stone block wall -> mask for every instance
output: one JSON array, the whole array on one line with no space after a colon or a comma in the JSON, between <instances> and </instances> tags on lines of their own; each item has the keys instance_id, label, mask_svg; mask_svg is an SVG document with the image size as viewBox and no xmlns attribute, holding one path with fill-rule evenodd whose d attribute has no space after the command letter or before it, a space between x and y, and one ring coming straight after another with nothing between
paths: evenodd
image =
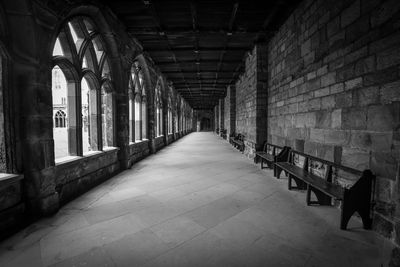
<instances>
[{"instance_id":1,"label":"stone block wall","mask_svg":"<svg viewBox=\"0 0 400 267\"><path fill-rule=\"evenodd\" d=\"M220 124L219 126L219 104L215 106L214 109L214 128L215 126L214 130L215 129L219 128Z\"/></svg>"},{"instance_id":2,"label":"stone block wall","mask_svg":"<svg viewBox=\"0 0 400 267\"><path fill-rule=\"evenodd\" d=\"M232 85L227 88L227 92L226 96L224 100L224 123L225 127L227 130L227 137L229 140L229 135L234 133L235 132L235 128L236 122L235 124L236 116L236 92L235 87L236 86Z\"/></svg>"},{"instance_id":3,"label":"stone block wall","mask_svg":"<svg viewBox=\"0 0 400 267\"><path fill-rule=\"evenodd\" d=\"M113 149L106 152L95 152L91 155L83 158L77 158L68 162L64 162L56 167L55 174L56 179L55 182L60 204L63 204L85 192L92 187L99 184L118 172L120 169L120 164L118 160L118 149Z\"/></svg>"},{"instance_id":4,"label":"stone block wall","mask_svg":"<svg viewBox=\"0 0 400 267\"><path fill-rule=\"evenodd\" d=\"M363 0L337 0L317 1L310 0L302 2L269 43L268 50L269 73L268 106L268 137L271 142L281 145L290 145L300 150L359 169L370 168L377 176L376 200L374 226L377 231L400 244L400 203L399 199L400 119L400 1L392 0L383 1ZM238 119L243 120L242 114Z\"/></svg>"},{"instance_id":5,"label":"stone block wall","mask_svg":"<svg viewBox=\"0 0 400 267\"><path fill-rule=\"evenodd\" d=\"M9 1L0 4L1 21L7 23L0 29L0 175L4 172L23 175L23 182L17 180L13 186L3 186L3 180L0 186L0 233L8 233L21 222L29 222L30 219L53 214L66 202L129 166L134 162L154 152L165 144L163 139L159 140L155 138L155 122L154 89L157 81L166 79L150 57L144 54L141 45L129 37L118 18L105 6L100 7L94 2L84 4L79 0L40 2L42 1L23 0L16 4ZM71 157L62 162L56 162L54 155L52 88L52 53L55 39L62 25L77 14L90 18L100 31L107 52L112 79L112 99L107 99L108 104L113 104L113 117L107 118L108 125L114 125L103 132L108 137L107 141L109 148L84 154L77 152L80 157ZM136 59L142 68L147 100L147 140L137 145L130 144L129 131L129 72ZM71 147L81 150L81 135L71 136ZM178 93L172 88L171 92L174 96ZM176 107L175 96L171 106ZM82 79L73 75L78 83ZM164 112L164 123L168 113ZM24 188L19 188L16 184L22 184ZM11 31L12 35L4 34ZM24 30L19 30L24 24ZM164 84L162 90L166 91Z\"/></svg>"},{"instance_id":6,"label":"stone block wall","mask_svg":"<svg viewBox=\"0 0 400 267\"><path fill-rule=\"evenodd\" d=\"M138 142L130 145L129 148L129 155L130 161L129 167L134 163L144 158L150 154L149 143L149 142L147 139L146 141Z\"/></svg>"},{"instance_id":7,"label":"stone block wall","mask_svg":"<svg viewBox=\"0 0 400 267\"><path fill-rule=\"evenodd\" d=\"M222 131L222 129L226 129L225 121L224 114L225 116L224 109L225 105L224 103L224 99L219 99L218 112L219 110L219 127Z\"/></svg>"},{"instance_id":8,"label":"stone block wall","mask_svg":"<svg viewBox=\"0 0 400 267\"><path fill-rule=\"evenodd\" d=\"M165 145L164 141L164 137L162 136L157 137L155 139L156 151L158 151L162 149Z\"/></svg>"},{"instance_id":9,"label":"stone block wall","mask_svg":"<svg viewBox=\"0 0 400 267\"><path fill-rule=\"evenodd\" d=\"M254 153L258 147L262 146L263 141L267 139L267 100L268 74L267 48L265 45L257 44L251 52L248 53L245 59L245 67L244 72L239 78L235 85L236 89L236 109L235 114L236 122L235 129L237 133L245 134L245 154L249 157L254 157Z\"/></svg>"},{"instance_id":10,"label":"stone block wall","mask_svg":"<svg viewBox=\"0 0 400 267\"><path fill-rule=\"evenodd\" d=\"M0 53L0 172L7 172L6 155L5 131L4 108L3 87L3 83L2 74L3 72L2 67L3 63L2 56Z\"/></svg>"},{"instance_id":11,"label":"stone block wall","mask_svg":"<svg viewBox=\"0 0 400 267\"><path fill-rule=\"evenodd\" d=\"M174 142L174 135L172 134L168 134L167 140L169 145L170 144L173 142Z\"/></svg>"}]
</instances>

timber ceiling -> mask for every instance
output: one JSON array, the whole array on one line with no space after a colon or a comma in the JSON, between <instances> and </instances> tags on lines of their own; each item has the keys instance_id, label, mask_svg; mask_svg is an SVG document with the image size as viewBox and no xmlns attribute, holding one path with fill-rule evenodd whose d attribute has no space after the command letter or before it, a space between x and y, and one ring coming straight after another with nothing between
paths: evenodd
<instances>
[{"instance_id":1,"label":"timber ceiling","mask_svg":"<svg viewBox=\"0 0 400 267\"><path fill-rule=\"evenodd\" d=\"M155 63L173 84L176 89L194 109L210 109L218 103L218 99L224 97L227 85L233 84L242 70L245 52L251 50L255 43L264 41L271 37L273 33L292 11L299 0L293 0L235 1L219 0L187 1L183 0L115 0L103 2L113 10L126 26L129 34L139 40L143 47L144 51L148 53Z\"/></svg>"}]
</instances>

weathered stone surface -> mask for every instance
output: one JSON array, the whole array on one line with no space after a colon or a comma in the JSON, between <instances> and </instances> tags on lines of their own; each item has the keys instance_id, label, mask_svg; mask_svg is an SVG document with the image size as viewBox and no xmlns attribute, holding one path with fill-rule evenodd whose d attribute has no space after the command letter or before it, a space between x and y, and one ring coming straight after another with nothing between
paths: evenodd
<instances>
[{"instance_id":1,"label":"weathered stone surface","mask_svg":"<svg viewBox=\"0 0 400 267\"><path fill-rule=\"evenodd\" d=\"M377 54L377 69L380 70L396 65L400 64L400 47L393 47Z\"/></svg>"},{"instance_id":2,"label":"weathered stone surface","mask_svg":"<svg viewBox=\"0 0 400 267\"><path fill-rule=\"evenodd\" d=\"M364 86L369 86L379 84L386 83L398 80L399 76L397 67L391 67L386 69L385 69L368 74L364 76Z\"/></svg>"},{"instance_id":3,"label":"weathered stone surface","mask_svg":"<svg viewBox=\"0 0 400 267\"><path fill-rule=\"evenodd\" d=\"M373 87L364 87L353 91L353 98L352 96L354 106L356 106L360 107L369 105L373 104L377 104L380 102L379 87L375 86L371 86Z\"/></svg>"},{"instance_id":4,"label":"weathered stone surface","mask_svg":"<svg viewBox=\"0 0 400 267\"><path fill-rule=\"evenodd\" d=\"M343 146L342 163L343 165L351 167L360 170L368 169L369 167L370 156L369 153L364 150L354 148L344 147Z\"/></svg>"},{"instance_id":5,"label":"weathered stone surface","mask_svg":"<svg viewBox=\"0 0 400 267\"><path fill-rule=\"evenodd\" d=\"M316 112L316 123L315 127L318 128L330 128L332 119L331 118L331 112L327 111L320 111Z\"/></svg>"},{"instance_id":6,"label":"weathered stone surface","mask_svg":"<svg viewBox=\"0 0 400 267\"><path fill-rule=\"evenodd\" d=\"M321 144L316 142L306 141L304 145L304 153L305 153L318 157L328 160L333 161L335 160L335 150L334 146L330 145Z\"/></svg>"},{"instance_id":7,"label":"weathered stone surface","mask_svg":"<svg viewBox=\"0 0 400 267\"><path fill-rule=\"evenodd\" d=\"M367 109L363 108L345 108L347 109L342 109L342 128L344 129L359 130L366 129L367 127Z\"/></svg>"},{"instance_id":8,"label":"weathered stone surface","mask_svg":"<svg viewBox=\"0 0 400 267\"><path fill-rule=\"evenodd\" d=\"M334 129L340 129L342 124L342 109L337 109L333 111L332 110L331 121L332 122L331 127Z\"/></svg>"},{"instance_id":9,"label":"weathered stone surface","mask_svg":"<svg viewBox=\"0 0 400 267\"><path fill-rule=\"evenodd\" d=\"M21 188L21 184L19 181L14 184L8 185L10 186L0 188L0 211L4 210L13 206L17 204L21 201L22 197Z\"/></svg>"},{"instance_id":10,"label":"weathered stone surface","mask_svg":"<svg viewBox=\"0 0 400 267\"><path fill-rule=\"evenodd\" d=\"M392 180L396 180L396 178L398 171L398 151L391 152L373 152L371 156L371 170L373 170L375 174Z\"/></svg>"},{"instance_id":11,"label":"weathered stone surface","mask_svg":"<svg viewBox=\"0 0 400 267\"><path fill-rule=\"evenodd\" d=\"M344 91L344 84L342 83L336 83L338 84L331 85L330 88L330 94L334 94L339 93Z\"/></svg>"},{"instance_id":12,"label":"weathered stone surface","mask_svg":"<svg viewBox=\"0 0 400 267\"><path fill-rule=\"evenodd\" d=\"M368 122L367 126L368 130L389 131L397 128L400 124L400 102L396 102L389 105L374 105L368 107Z\"/></svg>"},{"instance_id":13,"label":"weathered stone surface","mask_svg":"<svg viewBox=\"0 0 400 267\"><path fill-rule=\"evenodd\" d=\"M350 90L361 87L362 85L362 77L357 77L359 78L355 78L351 80L345 82L345 90Z\"/></svg>"},{"instance_id":14,"label":"weathered stone surface","mask_svg":"<svg viewBox=\"0 0 400 267\"><path fill-rule=\"evenodd\" d=\"M380 94L381 100L383 104L388 104L392 102L399 101L400 101L400 81L396 81L396 82L386 84L382 86L380 90Z\"/></svg>"},{"instance_id":15,"label":"weathered stone surface","mask_svg":"<svg viewBox=\"0 0 400 267\"><path fill-rule=\"evenodd\" d=\"M375 71L376 67L376 63L375 56L373 55L359 60L358 60L355 65L355 76L358 76Z\"/></svg>"},{"instance_id":16,"label":"weathered stone surface","mask_svg":"<svg viewBox=\"0 0 400 267\"><path fill-rule=\"evenodd\" d=\"M331 72L333 73L329 73L321 77L321 85L322 87L326 87L335 83L336 81L336 72Z\"/></svg>"},{"instance_id":17,"label":"weathered stone surface","mask_svg":"<svg viewBox=\"0 0 400 267\"><path fill-rule=\"evenodd\" d=\"M360 1L358 0L356 1L355 1L347 8L342 12L341 17L341 26L342 28L347 26L353 22L360 16L361 10L360 5Z\"/></svg>"},{"instance_id":18,"label":"weathered stone surface","mask_svg":"<svg viewBox=\"0 0 400 267\"><path fill-rule=\"evenodd\" d=\"M331 1L328 9L324 1L309 0L304 6L299 6L295 15L291 15L289 19L290 23L283 25L269 43L268 63L271 69L279 69L279 73L271 72L269 79L268 97L272 112L268 113L268 135L277 142L293 144L294 140L305 140L304 151L313 155L321 155L325 157L325 150L334 155L334 147L340 163L353 168L360 169L371 168L383 182L377 193L377 199L400 207L400 202L395 195L400 195L400 188L396 188L394 184L399 175L400 122L400 84L400 51L399 16L400 4L394 0L380 1L365 0ZM386 230L392 228L394 221L400 220L400 212L389 217L385 214L377 219L381 221L380 228L390 238L394 239L394 232ZM314 5L319 6L314 14L303 7ZM290 114L294 120L289 124L284 116ZM295 47L293 51L285 53L283 48ZM304 84L297 82L300 77L304 78ZM314 25L314 21L318 21L318 30ZM376 211L382 215L383 211Z\"/></svg>"},{"instance_id":19,"label":"weathered stone surface","mask_svg":"<svg viewBox=\"0 0 400 267\"><path fill-rule=\"evenodd\" d=\"M400 266L400 248L396 247L392 250L392 251L389 264L389 267L393 267ZM397 244L399 244L398 242Z\"/></svg>"},{"instance_id":20,"label":"weathered stone surface","mask_svg":"<svg viewBox=\"0 0 400 267\"><path fill-rule=\"evenodd\" d=\"M319 90L314 91L314 97L320 97L324 96L329 95L330 91L329 87L324 87L326 88L317 89Z\"/></svg>"},{"instance_id":21,"label":"weathered stone surface","mask_svg":"<svg viewBox=\"0 0 400 267\"><path fill-rule=\"evenodd\" d=\"M373 222L373 226L375 231L376 231L385 237L390 238L391 238L392 235L394 231L394 227L392 223L387 219L377 213L374 214Z\"/></svg>"},{"instance_id":22,"label":"weathered stone surface","mask_svg":"<svg viewBox=\"0 0 400 267\"><path fill-rule=\"evenodd\" d=\"M382 24L391 18L400 8L400 4L398 1L394 0L390 0L386 1L382 4L376 9L372 12L371 21L372 27L376 27Z\"/></svg>"},{"instance_id":23,"label":"weathered stone surface","mask_svg":"<svg viewBox=\"0 0 400 267\"><path fill-rule=\"evenodd\" d=\"M344 146L349 144L350 137L350 133L349 131L341 130L326 130L324 133L324 140L325 144L331 144Z\"/></svg>"}]
</instances>

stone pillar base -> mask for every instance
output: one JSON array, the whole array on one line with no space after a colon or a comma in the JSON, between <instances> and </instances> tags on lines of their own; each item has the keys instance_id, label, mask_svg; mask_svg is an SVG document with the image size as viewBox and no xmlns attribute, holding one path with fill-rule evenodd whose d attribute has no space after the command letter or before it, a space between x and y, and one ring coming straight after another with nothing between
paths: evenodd
<instances>
[{"instance_id":1,"label":"stone pillar base","mask_svg":"<svg viewBox=\"0 0 400 267\"><path fill-rule=\"evenodd\" d=\"M28 208L28 213L33 216L49 216L54 214L58 211L60 207L59 202L59 196L57 191L52 194L44 197L28 200L29 203L27 204Z\"/></svg>"}]
</instances>

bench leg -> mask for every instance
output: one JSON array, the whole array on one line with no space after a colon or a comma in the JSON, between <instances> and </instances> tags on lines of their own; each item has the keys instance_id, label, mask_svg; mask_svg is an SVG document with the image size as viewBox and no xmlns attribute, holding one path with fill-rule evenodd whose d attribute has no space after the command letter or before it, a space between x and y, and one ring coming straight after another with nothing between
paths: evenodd
<instances>
[{"instance_id":1,"label":"bench leg","mask_svg":"<svg viewBox=\"0 0 400 267\"><path fill-rule=\"evenodd\" d=\"M346 230L348 222L352 216L355 212L358 212L362 219L364 229L371 229L372 227L372 221L370 211L370 206L369 202L360 202L350 196L350 192L346 191L342 203L340 229L345 230Z\"/></svg>"},{"instance_id":2,"label":"bench leg","mask_svg":"<svg viewBox=\"0 0 400 267\"><path fill-rule=\"evenodd\" d=\"M267 161L267 165L269 169L270 168L271 170L272 167L271 162Z\"/></svg>"},{"instance_id":3,"label":"bench leg","mask_svg":"<svg viewBox=\"0 0 400 267\"><path fill-rule=\"evenodd\" d=\"M281 176L282 169L278 167L275 167L276 169L274 174L277 179L280 179L280 174Z\"/></svg>"},{"instance_id":4,"label":"bench leg","mask_svg":"<svg viewBox=\"0 0 400 267\"><path fill-rule=\"evenodd\" d=\"M363 228L366 229L372 229L372 220L370 214L370 207L365 205L363 207L359 207L357 210L357 211L360 215L362 219L363 224Z\"/></svg>"},{"instance_id":5,"label":"bench leg","mask_svg":"<svg viewBox=\"0 0 400 267\"><path fill-rule=\"evenodd\" d=\"M264 162L263 158L261 158L261 169L263 169L263 162Z\"/></svg>"},{"instance_id":6,"label":"bench leg","mask_svg":"<svg viewBox=\"0 0 400 267\"><path fill-rule=\"evenodd\" d=\"M311 187L316 196L318 201L317 204L322 205L328 205L328 206L332 205L332 198L319 190L315 188Z\"/></svg>"},{"instance_id":7,"label":"bench leg","mask_svg":"<svg viewBox=\"0 0 400 267\"><path fill-rule=\"evenodd\" d=\"M288 190L291 190L292 188L292 177L289 173L288 180ZM279 177L278 178L279 180Z\"/></svg>"},{"instance_id":8,"label":"bench leg","mask_svg":"<svg viewBox=\"0 0 400 267\"><path fill-rule=\"evenodd\" d=\"M310 206L311 192L311 188L309 184L307 184L307 189L306 198L306 202L307 206Z\"/></svg>"},{"instance_id":9,"label":"bench leg","mask_svg":"<svg viewBox=\"0 0 400 267\"><path fill-rule=\"evenodd\" d=\"M354 208L349 206L348 204L347 206L345 201L342 202L341 212L340 225L340 229L345 230L346 230L348 222L355 211L355 209Z\"/></svg>"},{"instance_id":10,"label":"bench leg","mask_svg":"<svg viewBox=\"0 0 400 267\"><path fill-rule=\"evenodd\" d=\"M292 185L291 185L289 190L293 188L300 190L304 190L307 189L307 184L300 179L299 180L296 176L292 176L289 172L289 177L290 177L295 181L296 185L294 188Z\"/></svg>"}]
</instances>

